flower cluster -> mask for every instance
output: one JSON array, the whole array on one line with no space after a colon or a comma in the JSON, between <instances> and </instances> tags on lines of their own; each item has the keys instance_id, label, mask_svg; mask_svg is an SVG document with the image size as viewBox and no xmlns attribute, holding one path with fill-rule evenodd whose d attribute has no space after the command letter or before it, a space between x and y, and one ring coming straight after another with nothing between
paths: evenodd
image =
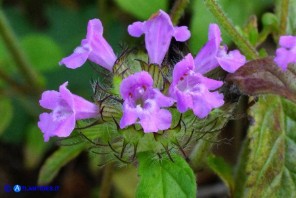
<instances>
[{"instance_id":1,"label":"flower cluster","mask_svg":"<svg viewBox=\"0 0 296 198\"><path fill-rule=\"evenodd\" d=\"M201 119L207 117L210 112L215 108L219 108L224 104L223 95L218 89L223 85L222 81L216 80L206 77L207 73L219 66L226 71L232 73L245 64L246 60L244 56L237 50L227 52L227 46L221 45L222 38L218 25L212 23L209 28L208 41L195 57L189 53L173 66L172 76L165 80L169 83L168 88L163 90L156 86L152 74L146 71L134 72L122 80L120 86L120 98L116 101L121 102L122 108L122 116L118 125L122 129L135 124L139 124L145 133L153 132L157 132L170 129L172 121L172 115L170 110L174 105L181 114L191 109L196 116ZM102 109L99 104L92 103L82 98L71 93L66 87L67 83L64 83L60 88L59 92L53 91L48 91L44 92L40 101L40 105L45 108L52 110L52 113L41 113L38 125L44 135L45 142L52 136L64 137L68 136L74 129L76 120L87 119L96 119L100 118ZM163 61L173 38L177 41L184 42L188 40L191 36L190 32L186 26L177 27L173 25L168 14L161 10L143 22L136 22L128 26L128 32L131 36L138 37L145 34L145 45L149 59L147 63L148 67L158 67L160 70L164 68ZM87 33L86 38L82 40L81 45L74 50L73 54L61 60L60 64L72 69L80 67L88 60L93 62L112 72L114 66L118 60L112 49L103 36L103 27L99 19L91 19L88 24Z\"/></svg>"}]
</instances>

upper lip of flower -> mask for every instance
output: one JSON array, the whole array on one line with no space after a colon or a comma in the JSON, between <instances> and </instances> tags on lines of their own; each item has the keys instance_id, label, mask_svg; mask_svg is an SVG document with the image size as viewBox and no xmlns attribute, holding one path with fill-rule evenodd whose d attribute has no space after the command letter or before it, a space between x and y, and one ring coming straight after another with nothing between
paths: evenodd
<instances>
[{"instance_id":1,"label":"upper lip of flower","mask_svg":"<svg viewBox=\"0 0 296 198\"><path fill-rule=\"evenodd\" d=\"M172 37L175 37L176 40L182 42L188 40L190 36L190 31L184 26L178 27L174 27L168 14L161 10L151 16L148 21L140 22L136 22L128 26L128 31L131 36L138 37L145 33L145 43L149 58L149 63L161 65L165 55L168 50Z\"/></svg>"}]
</instances>

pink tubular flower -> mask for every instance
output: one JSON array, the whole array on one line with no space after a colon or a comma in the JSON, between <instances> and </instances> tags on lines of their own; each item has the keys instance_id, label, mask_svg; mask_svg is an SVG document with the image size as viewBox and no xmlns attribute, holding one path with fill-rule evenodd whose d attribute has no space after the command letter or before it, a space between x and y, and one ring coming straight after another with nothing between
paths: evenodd
<instances>
[{"instance_id":1,"label":"pink tubular flower","mask_svg":"<svg viewBox=\"0 0 296 198\"><path fill-rule=\"evenodd\" d=\"M165 130L169 128L171 124L172 118L171 113L167 110L160 108L165 107L173 106L174 101L173 99L165 96L157 89L153 87L153 80L149 73L143 71L134 74L130 76L123 80L120 86L120 91L121 95L124 100L123 107L123 115L120 121L120 127L124 128L135 123L140 123L145 133L152 132L156 132L160 130Z\"/></svg>"},{"instance_id":2,"label":"pink tubular flower","mask_svg":"<svg viewBox=\"0 0 296 198\"><path fill-rule=\"evenodd\" d=\"M177 100L177 109L182 113L189 109L193 110L194 114L200 118L205 118L210 112L214 108L218 108L224 104L223 95L216 91L212 92L210 91L215 90L222 86L223 82L207 78L202 75L194 70L195 67L193 58L191 54L188 54L185 58L176 64L173 73L173 81L169 89L171 97Z\"/></svg>"},{"instance_id":3,"label":"pink tubular flower","mask_svg":"<svg viewBox=\"0 0 296 198\"><path fill-rule=\"evenodd\" d=\"M44 113L40 114L39 119L38 126L44 134L44 140L48 142L49 137L56 136L61 137L65 137L69 136L74 129L76 120L93 118L98 117L99 113L99 107L96 105L84 99L79 96L72 94L66 87L68 83L67 81L59 87L59 92L55 91L47 91L43 92L41 99L39 102L42 107L53 111L50 113Z\"/></svg>"},{"instance_id":4,"label":"pink tubular flower","mask_svg":"<svg viewBox=\"0 0 296 198\"><path fill-rule=\"evenodd\" d=\"M161 10L159 10L156 14L152 15L152 16L149 20L142 22L136 22L128 26L128 31L130 35L135 37L139 37L143 34L145 34L145 42L146 48L148 52L149 58L149 63L159 64L159 66L162 62L166 53L168 50L172 37L175 37L176 40L182 42L188 40L190 36L190 32L186 26L174 27L168 14Z\"/></svg>"},{"instance_id":5,"label":"pink tubular flower","mask_svg":"<svg viewBox=\"0 0 296 198\"><path fill-rule=\"evenodd\" d=\"M81 40L81 46L77 47L74 51L74 53L67 57L62 59L59 64L61 65L64 64L67 68L75 69L81 66L85 63L87 59L111 71L114 64L117 58L113 51L111 47L103 37L103 27L101 21L98 19L91 19L88 23L86 39Z\"/></svg>"},{"instance_id":6,"label":"pink tubular flower","mask_svg":"<svg viewBox=\"0 0 296 198\"><path fill-rule=\"evenodd\" d=\"M280 49L279 47L276 51L276 55L274 59L274 60L278 66L280 66L284 72L287 68L289 63L296 63L296 36L281 36L279 41Z\"/></svg>"},{"instance_id":7,"label":"pink tubular flower","mask_svg":"<svg viewBox=\"0 0 296 198\"><path fill-rule=\"evenodd\" d=\"M232 73L234 72L243 65L244 65L246 61L245 56L244 56L237 50L230 51L227 55L227 47L225 46L220 46L221 41L222 41L220 29L219 29L218 25L214 24L210 24L209 28L209 32L208 41L205 45L200 51L195 58L194 63L195 61L195 70L200 73L204 74L220 65L225 71Z\"/></svg>"}]
</instances>

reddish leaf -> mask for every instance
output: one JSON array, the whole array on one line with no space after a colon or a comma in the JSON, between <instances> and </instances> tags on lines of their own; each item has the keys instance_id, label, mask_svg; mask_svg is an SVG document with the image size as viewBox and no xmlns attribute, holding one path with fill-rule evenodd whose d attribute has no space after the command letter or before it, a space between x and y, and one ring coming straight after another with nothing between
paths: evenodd
<instances>
[{"instance_id":1,"label":"reddish leaf","mask_svg":"<svg viewBox=\"0 0 296 198\"><path fill-rule=\"evenodd\" d=\"M295 102L296 102L296 65L290 65L286 71L282 71L282 69L274 63L272 56L265 58L254 60L247 63L233 74L228 74L226 80L232 82L237 85L242 92L248 95L252 95L253 96L263 94L276 94L287 98Z\"/></svg>"}]
</instances>

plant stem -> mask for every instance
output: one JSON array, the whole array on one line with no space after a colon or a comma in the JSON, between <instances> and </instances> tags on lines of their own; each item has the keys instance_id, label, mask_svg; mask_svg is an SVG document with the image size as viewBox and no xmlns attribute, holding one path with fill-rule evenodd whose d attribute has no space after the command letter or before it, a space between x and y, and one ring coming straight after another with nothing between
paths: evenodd
<instances>
[{"instance_id":1,"label":"plant stem","mask_svg":"<svg viewBox=\"0 0 296 198\"><path fill-rule=\"evenodd\" d=\"M242 197L245 189L245 186L247 174L246 170L249 157L249 153L250 151L249 149L250 139L246 137L242 143L239 156L238 159L238 161L235 167L234 172L234 181L236 185L235 186L235 190L233 193L231 197Z\"/></svg>"},{"instance_id":2,"label":"plant stem","mask_svg":"<svg viewBox=\"0 0 296 198\"><path fill-rule=\"evenodd\" d=\"M29 93L29 88L24 86L20 84L16 81L11 78L0 68L0 79L1 79L7 83L9 85L10 85L13 90L18 93L23 94L25 95Z\"/></svg>"},{"instance_id":3,"label":"plant stem","mask_svg":"<svg viewBox=\"0 0 296 198\"><path fill-rule=\"evenodd\" d=\"M184 13L186 7L189 3L189 0L175 0L175 2L171 11L171 12L170 16L172 21L174 25L177 25L180 19Z\"/></svg>"},{"instance_id":4,"label":"plant stem","mask_svg":"<svg viewBox=\"0 0 296 198\"><path fill-rule=\"evenodd\" d=\"M256 43L256 47L257 46L261 45L264 41L265 42L268 36L271 32L270 28L263 28L263 29L260 33L258 39Z\"/></svg>"},{"instance_id":5,"label":"plant stem","mask_svg":"<svg viewBox=\"0 0 296 198\"><path fill-rule=\"evenodd\" d=\"M203 167L205 158L209 153L210 148L212 145L209 141L201 140L197 143L193 149L189 157L190 161L189 160L190 166L194 169L192 170L197 170Z\"/></svg>"},{"instance_id":6,"label":"plant stem","mask_svg":"<svg viewBox=\"0 0 296 198\"><path fill-rule=\"evenodd\" d=\"M279 31L279 35L284 35L286 34L287 24L288 15L289 7L289 0L281 0L280 11L280 18Z\"/></svg>"},{"instance_id":7,"label":"plant stem","mask_svg":"<svg viewBox=\"0 0 296 198\"><path fill-rule=\"evenodd\" d=\"M259 58L258 52L256 50L250 43L247 39L242 36L235 28L231 21L225 14L220 6L217 2L216 0L204 0L205 4L217 20L219 23L231 37L233 41L241 51L245 54L248 59L255 59Z\"/></svg>"},{"instance_id":8,"label":"plant stem","mask_svg":"<svg viewBox=\"0 0 296 198\"><path fill-rule=\"evenodd\" d=\"M110 197L111 183L112 178L113 164L107 164L104 168L103 176L102 181L100 188L99 197L102 198L108 198Z\"/></svg>"},{"instance_id":9,"label":"plant stem","mask_svg":"<svg viewBox=\"0 0 296 198\"><path fill-rule=\"evenodd\" d=\"M0 9L0 35L1 35L6 46L15 61L18 68L20 72L24 77L29 85L33 88L36 93L40 93L42 90L42 82L40 82L40 75L34 70L29 62L26 57L24 53L21 49L19 45L19 43L6 18L2 9Z\"/></svg>"}]
</instances>

